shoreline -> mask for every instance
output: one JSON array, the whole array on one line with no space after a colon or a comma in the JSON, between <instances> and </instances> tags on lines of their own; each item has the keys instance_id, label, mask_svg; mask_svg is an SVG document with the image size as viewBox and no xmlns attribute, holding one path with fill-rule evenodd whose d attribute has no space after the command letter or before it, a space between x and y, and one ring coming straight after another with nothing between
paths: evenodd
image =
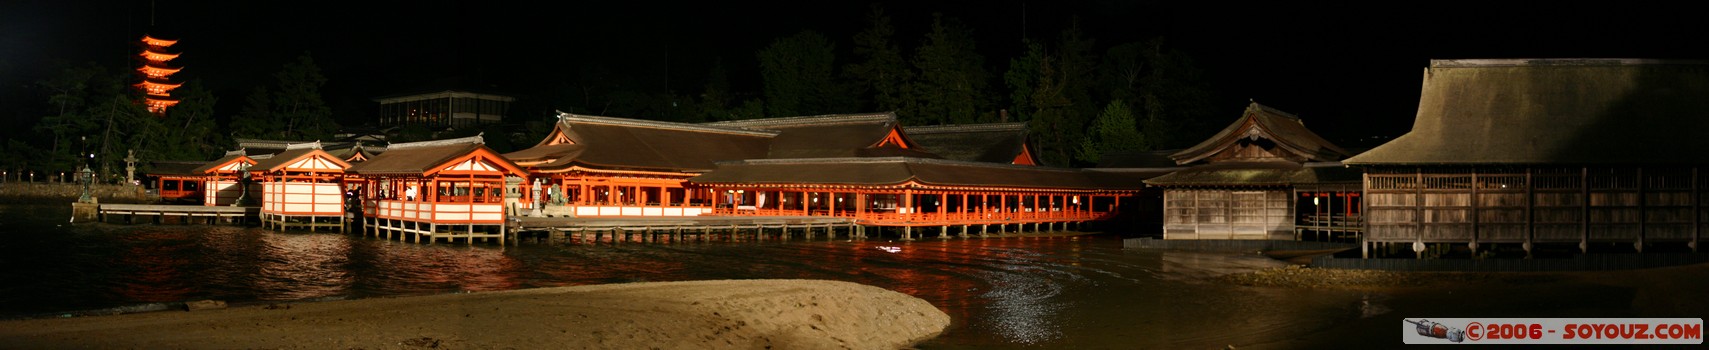
<instances>
[{"instance_id":1,"label":"shoreline","mask_svg":"<svg viewBox=\"0 0 1709 350\"><path fill-rule=\"evenodd\" d=\"M1709 262L1687 265L1604 271L1498 272L1402 272L1290 266L1221 276L1213 280L1238 288L1281 291L1289 293L1352 294L1360 296L1349 308L1349 318L1309 332L1244 344L1229 344L1237 348L1360 348L1402 346L1397 329L1405 319L1430 318L1584 318L1676 317L1698 318L1709 313L1709 301L1702 298L1701 291L1709 289Z\"/></svg>"},{"instance_id":2,"label":"shoreline","mask_svg":"<svg viewBox=\"0 0 1709 350\"><path fill-rule=\"evenodd\" d=\"M949 315L924 300L876 287L846 282L815 280L718 280L678 282L650 282L527 289L505 291L241 306L217 310L148 312L101 316L0 321L0 342L27 348L57 347L126 348L391 348L429 346L468 348L515 347L519 348L568 347L619 348L821 348L890 349L910 346L940 335L950 324Z\"/></svg>"}]
</instances>

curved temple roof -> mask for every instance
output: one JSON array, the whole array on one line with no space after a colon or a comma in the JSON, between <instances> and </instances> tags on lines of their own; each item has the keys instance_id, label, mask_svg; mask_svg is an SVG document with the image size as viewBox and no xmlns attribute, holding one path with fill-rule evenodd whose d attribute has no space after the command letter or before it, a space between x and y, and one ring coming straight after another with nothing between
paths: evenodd
<instances>
[{"instance_id":1,"label":"curved temple roof","mask_svg":"<svg viewBox=\"0 0 1709 350\"><path fill-rule=\"evenodd\" d=\"M1332 161L1339 160L1347 156L1348 152L1333 144L1306 128L1303 122L1296 116L1252 101L1244 112L1242 117L1215 135L1196 145L1171 155L1181 165L1196 163L1211 157L1229 147L1240 139L1261 137L1275 142L1280 155L1296 162L1321 161Z\"/></svg>"},{"instance_id":2,"label":"curved temple roof","mask_svg":"<svg viewBox=\"0 0 1709 350\"><path fill-rule=\"evenodd\" d=\"M473 155L482 156L496 165L503 171L515 175L525 174L521 168L485 146L481 135L463 138L390 144L385 152L349 167L345 172L364 175L421 176L439 172L446 163Z\"/></svg>"},{"instance_id":3,"label":"curved temple roof","mask_svg":"<svg viewBox=\"0 0 1709 350\"><path fill-rule=\"evenodd\" d=\"M564 113L552 134L538 146L506 154L507 158L547 172L564 169L579 164L605 168L701 172L713 169L715 161L764 157L768 140L777 132L772 132L689 124L577 115ZM561 135L568 143L553 143Z\"/></svg>"},{"instance_id":4,"label":"curved temple roof","mask_svg":"<svg viewBox=\"0 0 1709 350\"><path fill-rule=\"evenodd\" d=\"M1080 169L1053 168L904 157L869 158L766 159L719 163L715 171L689 179L692 183L705 184L771 185L799 184L864 186L883 187L913 184L956 187L1011 187L1045 189L1102 190L1137 190L1144 186L1140 181L1128 177L1151 175L1141 173L1093 172Z\"/></svg>"},{"instance_id":5,"label":"curved temple roof","mask_svg":"<svg viewBox=\"0 0 1709 350\"><path fill-rule=\"evenodd\" d=\"M928 126L909 126L903 128L909 138L917 143L921 149L941 156L945 159L999 163L1010 163L1026 153L1027 124L1023 122L1004 123ZM1037 160L1031 160L1035 165Z\"/></svg>"},{"instance_id":6,"label":"curved temple roof","mask_svg":"<svg viewBox=\"0 0 1709 350\"><path fill-rule=\"evenodd\" d=\"M706 123L702 125L772 131L778 133L771 140L767 154L762 158L784 159L811 158L907 156L933 158L941 158L937 155L912 149L916 145L900 127L900 123L893 112L861 114L842 114L741 120ZM902 144L876 147L893 132L899 136Z\"/></svg>"},{"instance_id":7,"label":"curved temple roof","mask_svg":"<svg viewBox=\"0 0 1709 350\"><path fill-rule=\"evenodd\" d=\"M1539 59L1531 60L1436 60L1425 70L1419 106L1411 132L1344 162L1351 165L1513 164L1709 164L1709 138L1702 133L1709 128L1709 62L1630 59Z\"/></svg>"}]
</instances>

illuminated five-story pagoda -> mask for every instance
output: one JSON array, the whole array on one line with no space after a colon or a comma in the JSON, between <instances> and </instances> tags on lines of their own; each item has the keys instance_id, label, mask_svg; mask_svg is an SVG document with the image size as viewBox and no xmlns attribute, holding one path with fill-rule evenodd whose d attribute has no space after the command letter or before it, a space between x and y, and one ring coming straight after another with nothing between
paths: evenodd
<instances>
[{"instance_id":1,"label":"illuminated five-story pagoda","mask_svg":"<svg viewBox=\"0 0 1709 350\"><path fill-rule=\"evenodd\" d=\"M172 83L168 78L181 69L168 66L166 62L178 57L177 53L168 53L166 49L175 44L176 40L166 40L144 35L141 39L143 50L139 55L142 63L138 70L142 77L142 82L135 86L143 92L147 109L151 112L158 114L163 114L166 108L175 105L178 101L170 96L170 91L180 86L180 83Z\"/></svg>"}]
</instances>

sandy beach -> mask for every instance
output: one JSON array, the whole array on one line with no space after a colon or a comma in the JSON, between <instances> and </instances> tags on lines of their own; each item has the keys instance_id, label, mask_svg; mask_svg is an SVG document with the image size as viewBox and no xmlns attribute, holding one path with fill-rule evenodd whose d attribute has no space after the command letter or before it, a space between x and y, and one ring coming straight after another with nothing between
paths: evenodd
<instances>
[{"instance_id":1,"label":"sandy beach","mask_svg":"<svg viewBox=\"0 0 1709 350\"><path fill-rule=\"evenodd\" d=\"M303 348L308 349L527 348L668 349L682 348L891 349L906 347L939 334L951 323L948 315L924 300L881 288L846 282L814 280L724 280L716 281L658 282L565 287L444 295L247 306L213 310L156 312L109 316L0 321L0 343L9 348L178 348Z\"/></svg>"},{"instance_id":2,"label":"sandy beach","mask_svg":"<svg viewBox=\"0 0 1709 350\"><path fill-rule=\"evenodd\" d=\"M1305 268L1294 266L1223 276L1218 280L1245 288L1328 295L1352 293L1362 297L1351 309L1351 320L1337 323L1315 330L1249 344L1230 344L1242 349L1345 348L1399 347L1403 319L1461 317L1588 318L1611 317L1670 317L1699 318L1709 315L1709 301L1703 291L1709 290L1709 264L1692 265L1619 271L1508 273L1432 272L1399 272Z\"/></svg>"}]
</instances>

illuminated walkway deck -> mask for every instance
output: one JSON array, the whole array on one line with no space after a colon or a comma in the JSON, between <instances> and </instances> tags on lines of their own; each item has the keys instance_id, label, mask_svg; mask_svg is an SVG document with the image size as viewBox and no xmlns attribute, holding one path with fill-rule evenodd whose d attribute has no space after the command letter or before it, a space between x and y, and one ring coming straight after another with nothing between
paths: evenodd
<instances>
[{"instance_id":1,"label":"illuminated walkway deck","mask_svg":"<svg viewBox=\"0 0 1709 350\"><path fill-rule=\"evenodd\" d=\"M697 216L685 217L574 218L570 217L511 217L509 229L516 237L535 236L551 241L577 237L584 241L600 242L609 234L611 242L632 241L637 236L641 242L699 240L774 239L787 240L797 234L807 239L813 239L817 232L824 232L827 238L835 238L840 231L852 239L865 237L865 230L847 218L816 216Z\"/></svg>"},{"instance_id":2,"label":"illuminated walkway deck","mask_svg":"<svg viewBox=\"0 0 1709 350\"><path fill-rule=\"evenodd\" d=\"M855 218L826 216L730 216L709 215L705 216L681 217L576 218L572 217L510 217L508 230L520 236L530 234L547 236L548 240L576 234L591 237L596 242L609 232L616 241L619 234L627 241L634 235L641 235L641 241L665 239L733 239L737 237L789 239L797 235L811 240L818 232L825 232L830 239L845 233L849 239L868 238L868 229L892 229L905 241L925 237L924 227L900 226L896 227L874 226ZM1027 224L989 225L934 225L938 238L1003 236L1012 233L1027 232ZM1068 229L1066 224L1041 226L1034 222L1030 231Z\"/></svg>"},{"instance_id":3,"label":"illuminated walkway deck","mask_svg":"<svg viewBox=\"0 0 1709 350\"><path fill-rule=\"evenodd\" d=\"M100 204L98 211L100 221L106 222L108 215L123 215L127 223L134 222L135 216L152 216L156 223L160 223L166 217L181 217L181 223L190 223L197 219L206 219L208 223L212 223L216 220L222 220L239 223L243 222L248 218L257 216L260 207L207 206L199 205L162 205L140 204Z\"/></svg>"}]
</instances>

